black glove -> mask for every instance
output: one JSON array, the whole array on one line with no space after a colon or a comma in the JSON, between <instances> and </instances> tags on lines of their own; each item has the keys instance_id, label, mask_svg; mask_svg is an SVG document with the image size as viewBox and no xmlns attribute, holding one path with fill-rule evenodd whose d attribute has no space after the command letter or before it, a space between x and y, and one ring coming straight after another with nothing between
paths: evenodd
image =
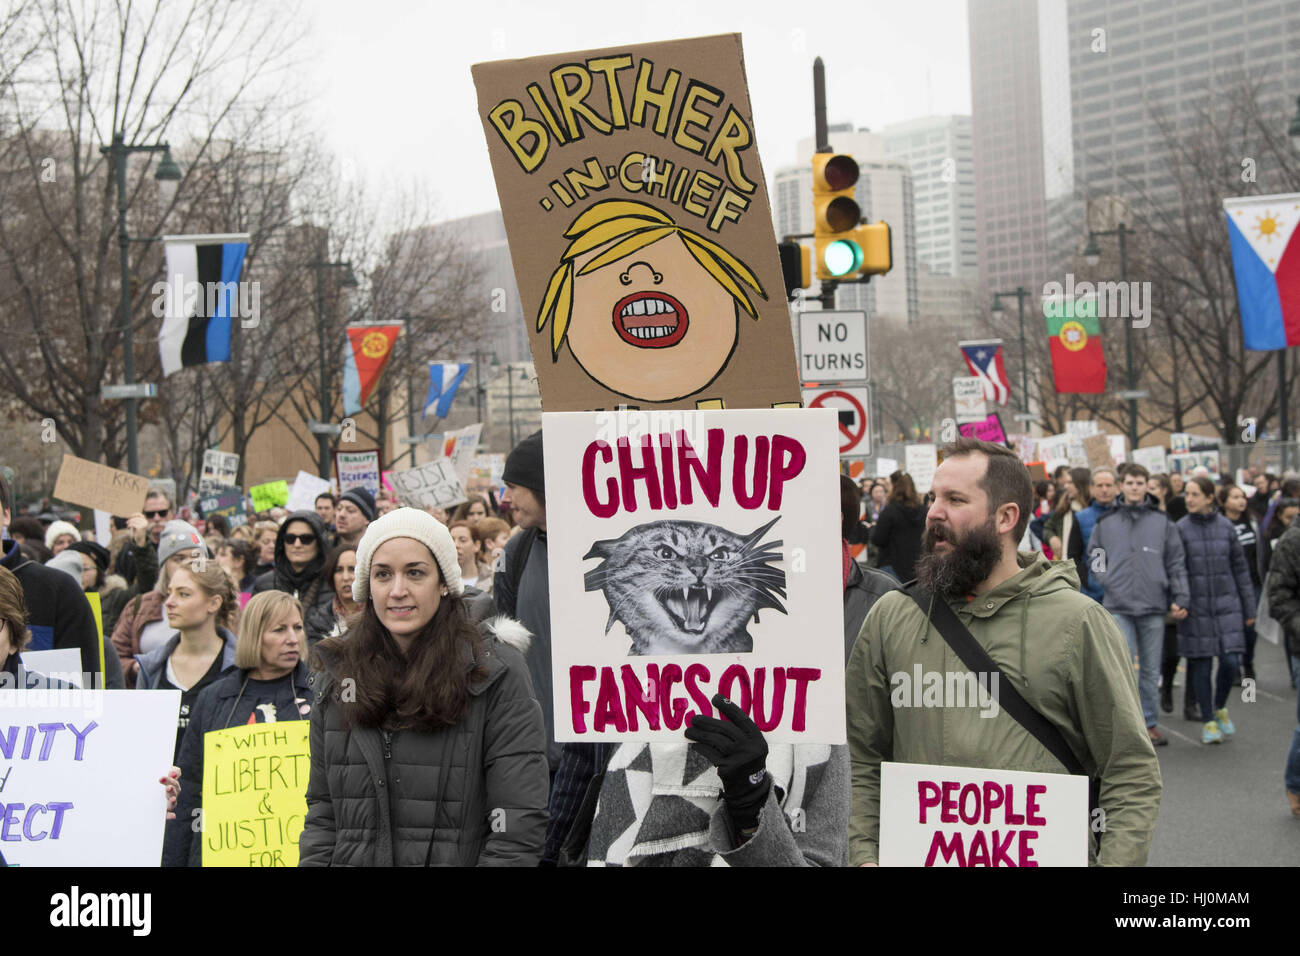
<instances>
[{"instance_id":1,"label":"black glove","mask_svg":"<svg viewBox=\"0 0 1300 956\"><path fill-rule=\"evenodd\" d=\"M695 743L699 752L715 765L723 785L723 796L736 827L741 830L751 830L757 827L761 809L766 801L771 782L765 768L768 746L757 726L738 706L720 694L716 694L711 701L727 721L696 714L685 732L686 738Z\"/></svg>"}]
</instances>

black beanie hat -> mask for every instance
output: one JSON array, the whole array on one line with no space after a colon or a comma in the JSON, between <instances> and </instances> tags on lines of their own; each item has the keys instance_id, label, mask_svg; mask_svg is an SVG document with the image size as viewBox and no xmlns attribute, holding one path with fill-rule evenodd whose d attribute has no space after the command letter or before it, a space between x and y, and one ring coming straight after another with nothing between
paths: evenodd
<instances>
[{"instance_id":1,"label":"black beanie hat","mask_svg":"<svg viewBox=\"0 0 1300 956\"><path fill-rule=\"evenodd\" d=\"M375 521L378 513L374 498L367 488L361 487L353 487L341 494L339 498L340 502L346 500L354 504L362 513L368 521Z\"/></svg>"},{"instance_id":2,"label":"black beanie hat","mask_svg":"<svg viewBox=\"0 0 1300 956\"><path fill-rule=\"evenodd\" d=\"M545 494L543 447L542 432L539 430L521 441L508 455L505 462L502 479L506 483L518 485L533 491Z\"/></svg>"},{"instance_id":3,"label":"black beanie hat","mask_svg":"<svg viewBox=\"0 0 1300 956\"><path fill-rule=\"evenodd\" d=\"M68 549L86 554L91 557L101 572L107 572L110 559L110 552L98 543L86 541L77 541L70 545Z\"/></svg>"}]
</instances>

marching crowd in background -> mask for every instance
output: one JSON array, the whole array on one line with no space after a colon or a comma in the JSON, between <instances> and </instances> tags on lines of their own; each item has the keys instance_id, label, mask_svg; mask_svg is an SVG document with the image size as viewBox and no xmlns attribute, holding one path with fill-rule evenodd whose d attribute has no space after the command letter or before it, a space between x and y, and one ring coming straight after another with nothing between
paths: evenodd
<instances>
[{"instance_id":1,"label":"marching crowd in background","mask_svg":"<svg viewBox=\"0 0 1300 956\"><path fill-rule=\"evenodd\" d=\"M85 673L103 673L105 687L180 691L173 768L160 779L170 800L163 864L197 865L204 732L245 724L310 719L311 768L299 865L870 865L878 861L880 762L889 760L1088 774L1109 823L1089 848L1092 861L1124 865L1145 864L1160 797L1158 714L1171 713L1182 660L1183 716L1200 723L1203 744L1220 744L1237 732L1227 708L1233 687L1256 676L1257 627L1279 629L1296 683L1300 662L1300 476L1252 475L1249 490L1202 475L1150 474L1143 467L1063 468L1037 484L1010 450L967 438L947 447L925 496L904 471L858 483L840 476L848 745L770 745L745 713L720 695L712 699L720 717L696 714L678 745L557 743L552 705L551 628L542 437L539 431L506 456L503 494L475 494L453 511L411 508L359 488L318 496L313 511L270 510L234 527L220 515L203 522L153 487L141 512L121 520L107 543L53 513L15 514L9 488L0 480L5 535L0 563L0 651L8 681L34 686L17 653L26 645L78 649ZM1006 715L941 732L932 715L891 706L890 675L934 659L927 621L948 640L951 629L974 635L1006 682L1056 728L1068 753ZM1300 819L1300 731L1297 726L1285 764L1290 812ZM79 591L99 594L102 631ZM935 602L952 607L945 624Z\"/></svg>"}]
</instances>

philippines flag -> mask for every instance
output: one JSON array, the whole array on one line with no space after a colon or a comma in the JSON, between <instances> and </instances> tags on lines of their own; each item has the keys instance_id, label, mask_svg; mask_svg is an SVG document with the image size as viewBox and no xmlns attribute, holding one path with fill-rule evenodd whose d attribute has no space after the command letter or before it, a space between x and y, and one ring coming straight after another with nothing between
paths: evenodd
<instances>
[{"instance_id":1,"label":"philippines flag","mask_svg":"<svg viewBox=\"0 0 1300 956\"><path fill-rule=\"evenodd\" d=\"M431 363L429 368L430 376L430 386L426 401L422 419L431 413L440 418L446 417L459 386L470 368L471 363Z\"/></svg>"},{"instance_id":2,"label":"philippines flag","mask_svg":"<svg viewBox=\"0 0 1300 956\"><path fill-rule=\"evenodd\" d=\"M958 343L971 374L979 378L982 382L985 400L992 400L1005 405L1009 402L1010 387L1004 366L1002 352L1002 341L997 340L964 341Z\"/></svg>"},{"instance_id":3,"label":"philippines flag","mask_svg":"<svg viewBox=\"0 0 1300 956\"><path fill-rule=\"evenodd\" d=\"M158 337L163 375L168 376L184 367L230 361L231 318L240 312L239 304L249 300L240 281L249 239L249 234L163 236L167 276L164 292L163 323Z\"/></svg>"},{"instance_id":4,"label":"philippines flag","mask_svg":"<svg viewBox=\"0 0 1300 956\"><path fill-rule=\"evenodd\" d=\"M1300 344L1300 241L1295 238L1300 220L1300 193L1224 200L1245 349L1259 351L1270 351Z\"/></svg>"}]
</instances>

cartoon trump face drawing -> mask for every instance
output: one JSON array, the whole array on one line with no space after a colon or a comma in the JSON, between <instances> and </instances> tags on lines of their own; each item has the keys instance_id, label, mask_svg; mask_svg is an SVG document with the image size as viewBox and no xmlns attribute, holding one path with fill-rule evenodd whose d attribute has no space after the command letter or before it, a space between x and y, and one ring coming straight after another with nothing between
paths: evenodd
<instances>
[{"instance_id":1,"label":"cartoon trump face drawing","mask_svg":"<svg viewBox=\"0 0 1300 956\"><path fill-rule=\"evenodd\" d=\"M537 319L538 332L550 321L553 360L565 343L584 372L596 382L621 395L644 401L661 402L679 400L703 390L725 369L737 344L741 311L757 321L758 315L745 287L767 298L757 278L744 263L713 241L675 223L667 214L643 202L608 200L595 204L576 218L564 235L571 240L550 280Z\"/></svg>"}]
</instances>

